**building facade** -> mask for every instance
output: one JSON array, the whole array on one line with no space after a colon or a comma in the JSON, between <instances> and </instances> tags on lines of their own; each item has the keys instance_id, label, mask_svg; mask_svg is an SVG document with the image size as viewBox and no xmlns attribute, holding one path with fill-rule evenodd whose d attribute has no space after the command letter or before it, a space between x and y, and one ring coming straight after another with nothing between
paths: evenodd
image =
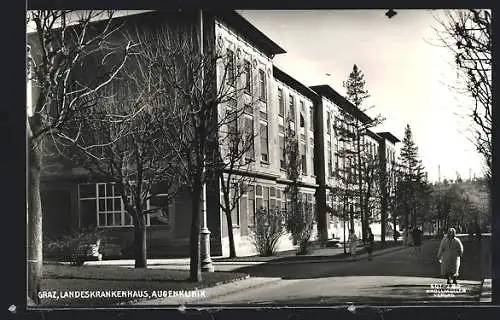
<instances>
[{"instance_id":1,"label":"building facade","mask_svg":"<svg viewBox=\"0 0 500 320\"><path fill-rule=\"evenodd\" d=\"M255 214L260 208L286 210L287 204L285 189L290 182L286 176L285 129L290 126L298 142L301 161L300 192L302 200L309 203L316 217L313 240L323 234L326 238L339 237L346 231L343 219L334 211L343 205L337 191L340 187L350 162L341 151L351 146L339 133L341 129L351 130L344 120L347 116L352 123L367 123L372 120L328 85L307 87L273 64L274 55L286 53L283 49L235 12L207 13L202 19L196 14L184 13L183 19L194 25L204 44L203 48L218 48L226 57L225 63L219 67L215 81L220 86L238 72L243 75L230 85L241 88L235 98L218 106L221 112L236 109L244 111L236 121L237 130L255 133L252 145L246 156L251 160L246 171L232 174L249 176L248 185L231 214L232 226L228 226L226 217L220 206L223 196L220 182L210 186L205 197L208 227L210 231L211 254L227 256L229 252L228 229L232 229L238 256L256 254L252 239L252 231L255 226ZM88 175L87 171L56 161L48 163L44 169L42 191L45 236L52 239L85 227L97 227L109 236L103 254L105 258L126 254L133 241L133 225L113 184ZM189 251L190 201L188 192L182 192L163 210L147 216L147 257L187 256ZM397 138L388 132L376 134L371 131L363 135L363 143L374 158L379 156L378 170L389 173L396 157ZM148 12L136 16L134 22L139 24L160 23L169 18L160 14ZM372 216L377 217L383 212L388 212L387 199L374 197L377 204ZM290 235L285 235L278 246L280 250L292 249L294 245ZM148 203L148 208L161 207L161 190L156 198ZM373 181L373 188L388 188L388 179ZM352 198L347 204L351 213L360 205ZM353 225L358 234L363 226L356 218ZM28 83L28 96L32 91L32 85Z\"/></svg>"}]
</instances>

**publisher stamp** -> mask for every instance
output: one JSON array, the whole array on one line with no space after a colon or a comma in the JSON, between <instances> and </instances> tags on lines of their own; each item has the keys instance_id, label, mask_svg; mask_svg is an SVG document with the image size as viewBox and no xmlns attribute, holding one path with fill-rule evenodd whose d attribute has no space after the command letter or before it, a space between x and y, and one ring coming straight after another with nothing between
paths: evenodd
<instances>
[{"instance_id":1,"label":"publisher stamp","mask_svg":"<svg viewBox=\"0 0 500 320\"><path fill-rule=\"evenodd\" d=\"M452 298L461 295L466 295L468 290L467 288L459 284L431 284L427 290L426 288L426 293L431 296L435 297L446 298Z\"/></svg>"}]
</instances>

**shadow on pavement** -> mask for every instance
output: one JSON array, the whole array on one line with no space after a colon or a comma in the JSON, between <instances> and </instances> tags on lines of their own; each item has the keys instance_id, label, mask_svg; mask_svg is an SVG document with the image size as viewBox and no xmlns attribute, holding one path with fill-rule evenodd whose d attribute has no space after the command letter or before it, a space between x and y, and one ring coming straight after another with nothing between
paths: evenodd
<instances>
[{"instance_id":1,"label":"shadow on pavement","mask_svg":"<svg viewBox=\"0 0 500 320\"><path fill-rule=\"evenodd\" d=\"M355 261L293 264L275 264L271 262L237 269L237 271L260 277L280 277L284 279L309 279L342 276L391 276L424 277L436 278L440 277L440 267L436 257L440 240L434 239L426 241L419 252L415 251L412 247L374 257L372 261L368 261L365 254L360 259ZM480 281L483 277L483 264L485 259L481 249L483 245L479 242L465 238L461 238L464 246L464 254L461 265L459 280L469 280Z\"/></svg>"}]
</instances>

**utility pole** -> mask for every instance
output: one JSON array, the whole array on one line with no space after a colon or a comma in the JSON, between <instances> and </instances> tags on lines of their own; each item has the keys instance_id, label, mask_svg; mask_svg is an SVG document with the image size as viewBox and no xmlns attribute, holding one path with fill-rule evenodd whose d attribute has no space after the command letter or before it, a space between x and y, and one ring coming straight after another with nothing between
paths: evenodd
<instances>
[{"instance_id":1,"label":"utility pole","mask_svg":"<svg viewBox=\"0 0 500 320\"><path fill-rule=\"evenodd\" d=\"M201 267L202 271L209 272L214 272L214 266L213 266L210 254L210 232L207 225L207 193L206 180L203 185L202 204L202 223L200 231L200 249ZM203 10L200 10L200 49L201 59L204 59L203 36L204 29L203 26ZM204 93L204 71L205 65L203 62L201 68L201 79L202 83L201 85L203 95ZM204 164L204 170L206 174L206 167Z\"/></svg>"}]
</instances>

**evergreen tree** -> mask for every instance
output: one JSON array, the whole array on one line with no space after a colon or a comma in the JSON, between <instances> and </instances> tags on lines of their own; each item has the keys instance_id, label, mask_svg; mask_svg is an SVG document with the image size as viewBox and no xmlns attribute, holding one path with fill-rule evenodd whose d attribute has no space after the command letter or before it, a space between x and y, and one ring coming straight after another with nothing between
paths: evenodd
<instances>
[{"instance_id":1,"label":"evergreen tree","mask_svg":"<svg viewBox=\"0 0 500 320\"><path fill-rule=\"evenodd\" d=\"M427 208L428 201L429 187L424 166L418 156L418 148L413 140L413 136L409 125L406 125L404 137L399 159L400 165L400 178L397 185L396 196L400 215L402 215L405 229L410 224L414 226L418 223L423 224L423 216L426 216L425 208Z\"/></svg>"},{"instance_id":2,"label":"evergreen tree","mask_svg":"<svg viewBox=\"0 0 500 320\"><path fill-rule=\"evenodd\" d=\"M347 92L347 99L353 103L359 109L364 100L370 96L367 89L364 88L366 83L364 79L364 75L362 71L358 68L356 64L354 64L353 69L349 76L348 80L343 83L344 88L346 88Z\"/></svg>"},{"instance_id":3,"label":"evergreen tree","mask_svg":"<svg viewBox=\"0 0 500 320\"><path fill-rule=\"evenodd\" d=\"M383 117L378 115L372 119L366 119L362 120L357 117L342 117L341 121L345 123L351 130L347 137L352 139L349 143L351 147L349 151L353 154L354 158L352 164L354 177L353 179L357 185L357 206L362 225L362 239L366 240L366 233L369 226L370 218L370 198L373 198L373 194L372 185L370 181L374 179L373 170L367 168L367 162L372 162L372 157L369 153L369 148L365 138L369 129L383 122ZM364 112L368 110L362 103L370 96L365 87L366 83L363 72L359 69L357 65L353 65L353 69L348 78L343 84L346 91L346 99L350 101L359 111Z\"/></svg>"}]
</instances>

